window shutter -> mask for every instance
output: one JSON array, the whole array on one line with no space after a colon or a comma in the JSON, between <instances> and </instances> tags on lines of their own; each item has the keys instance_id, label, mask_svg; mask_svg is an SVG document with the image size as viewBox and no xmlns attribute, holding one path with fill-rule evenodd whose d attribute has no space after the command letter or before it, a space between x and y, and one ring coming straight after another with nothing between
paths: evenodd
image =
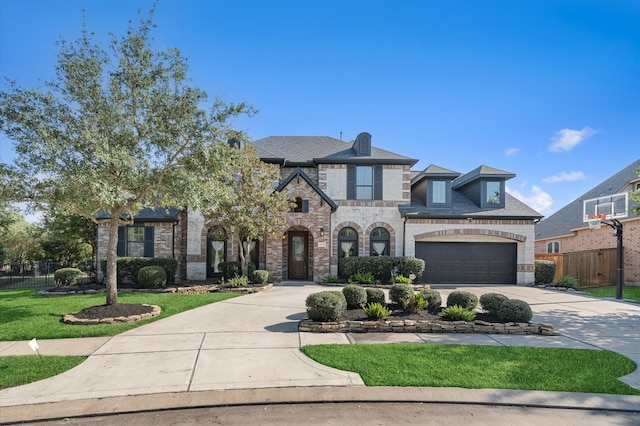
<instances>
[{"instance_id":1,"label":"window shutter","mask_svg":"<svg viewBox=\"0 0 640 426\"><path fill-rule=\"evenodd\" d=\"M303 200L302 201L302 207L301 211L304 213L308 213L309 211L309 200L305 200L307 199Z\"/></svg>"},{"instance_id":2,"label":"window shutter","mask_svg":"<svg viewBox=\"0 0 640 426\"><path fill-rule=\"evenodd\" d=\"M348 165L347 168L347 199L355 199L355 165Z\"/></svg>"},{"instance_id":3,"label":"window shutter","mask_svg":"<svg viewBox=\"0 0 640 426\"><path fill-rule=\"evenodd\" d=\"M117 255L117 256L122 257L126 256L125 248L126 242L126 228L123 226L119 226L118 229Z\"/></svg>"},{"instance_id":4,"label":"window shutter","mask_svg":"<svg viewBox=\"0 0 640 426\"><path fill-rule=\"evenodd\" d=\"M154 257L154 226L145 226L144 237L144 257Z\"/></svg>"},{"instance_id":5,"label":"window shutter","mask_svg":"<svg viewBox=\"0 0 640 426\"><path fill-rule=\"evenodd\" d=\"M383 200L383 172L382 165L375 165L373 170L374 174L374 200Z\"/></svg>"}]
</instances>

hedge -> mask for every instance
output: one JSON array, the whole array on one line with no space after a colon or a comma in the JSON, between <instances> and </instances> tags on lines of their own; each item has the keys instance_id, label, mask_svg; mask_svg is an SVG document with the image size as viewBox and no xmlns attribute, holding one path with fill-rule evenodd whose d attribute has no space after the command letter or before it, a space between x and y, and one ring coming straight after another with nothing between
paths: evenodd
<instances>
[{"instance_id":1,"label":"hedge","mask_svg":"<svg viewBox=\"0 0 640 426\"><path fill-rule=\"evenodd\" d=\"M166 285L170 286L175 284L175 277L178 265L177 259L165 258L135 257L119 257L117 260L117 279L118 283L123 283L125 279L129 278L134 284L139 285L138 278L138 273L141 268L148 266L158 266L164 269L166 273ZM106 259L102 259L101 266L103 272L106 271Z\"/></svg>"},{"instance_id":2,"label":"hedge","mask_svg":"<svg viewBox=\"0 0 640 426\"><path fill-rule=\"evenodd\" d=\"M539 283L548 284L552 282L555 275L556 269L556 265L553 261L545 260L535 260L534 262L535 270L534 275L535 283Z\"/></svg>"},{"instance_id":3,"label":"hedge","mask_svg":"<svg viewBox=\"0 0 640 426\"><path fill-rule=\"evenodd\" d=\"M340 262L340 277L345 280L357 273L364 273L369 272L374 275L376 282L385 283L393 283L393 277L394 273L407 277L412 274L419 278L424 271L424 260L413 257L370 256L355 256L342 259Z\"/></svg>"}]
</instances>

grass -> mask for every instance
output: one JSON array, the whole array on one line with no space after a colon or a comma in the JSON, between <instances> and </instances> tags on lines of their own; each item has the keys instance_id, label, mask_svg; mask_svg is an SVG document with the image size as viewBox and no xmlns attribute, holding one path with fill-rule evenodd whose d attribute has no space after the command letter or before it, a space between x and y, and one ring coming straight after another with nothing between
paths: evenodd
<instances>
[{"instance_id":1,"label":"grass","mask_svg":"<svg viewBox=\"0 0 640 426\"><path fill-rule=\"evenodd\" d=\"M84 361L88 357L78 356L49 356L41 357L33 355L31 356L6 356L0 357L0 389L22 385L44 379L64 372L75 367Z\"/></svg>"},{"instance_id":2,"label":"grass","mask_svg":"<svg viewBox=\"0 0 640 426\"><path fill-rule=\"evenodd\" d=\"M539 348L429 344L353 344L349 345L324 345L306 346L301 349L309 357L322 364L343 370L359 373L367 386L438 387L457 387L475 389L485 388L639 395L640 391L616 379L635 370L636 366L631 360L615 352L577 349Z\"/></svg>"},{"instance_id":3,"label":"grass","mask_svg":"<svg viewBox=\"0 0 640 426\"><path fill-rule=\"evenodd\" d=\"M582 290L585 294L596 297L607 298L616 298L616 286L609 286L607 287L589 288ZM633 300L640 303L640 286L623 286L623 290L622 295L624 299Z\"/></svg>"},{"instance_id":4,"label":"grass","mask_svg":"<svg viewBox=\"0 0 640 426\"><path fill-rule=\"evenodd\" d=\"M238 296L230 293L212 293L192 295L169 293L123 293L119 295L119 302L137 304L145 303L160 306L162 310L161 314L150 319L133 323L113 325L108 324L84 326L63 324L59 321L63 315L77 312L85 308L105 304L105 294L58 296L38 296L36 290L28 290L0 291L0 341L29 340L33 338L44 339L90 337L114 335L150 322L205 305Z\"/></svg>"}]
</instances>

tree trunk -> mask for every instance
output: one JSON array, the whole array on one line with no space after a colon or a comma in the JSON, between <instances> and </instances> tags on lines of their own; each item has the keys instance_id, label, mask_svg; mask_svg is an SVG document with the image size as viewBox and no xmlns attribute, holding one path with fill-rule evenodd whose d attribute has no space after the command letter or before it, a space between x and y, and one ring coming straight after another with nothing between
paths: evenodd
<instances>
[{"instance_id":1,"label":"tree trunk","mask_svg":"<svg viewBox=\"0 0 640 426\"><path fill-rule=\"evenodd\" d=\"M241 271L242 275L248 278L248 260L250 257L250 240L243 242L241 239L240 246L240 251L239 249L241 264Z\"/></svg>"},{"instance_id":2,"label":"tree trunk","mask_svg":"<svg viewBox=\"0 0 640 426\"><path fill-rule=\"evenodd\" d=\"M119 218L120 212L118 211L112 213L109 224L109 235L107 255L106 276L106 305L113 305L118 303L117 282L117 251Z\"/></svg>"}]
</instances>

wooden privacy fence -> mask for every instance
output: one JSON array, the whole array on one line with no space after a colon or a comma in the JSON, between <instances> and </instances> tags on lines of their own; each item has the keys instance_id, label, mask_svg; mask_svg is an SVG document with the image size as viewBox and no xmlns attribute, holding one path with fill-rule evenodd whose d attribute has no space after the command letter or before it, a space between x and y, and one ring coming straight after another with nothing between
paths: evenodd
<instances>
[{"instance_id":1,"label":"wooden privacy fence","mask_svg":"<svg viewBox=\"0 0 640 426\"><path fill-rule=\"evenodd\" d=\"M535 260L550 260L555 262L556 266L556 272L554 278L554 282L564 275L568 275L576 278L580 287L594 287L606 285L612 285L616 283L617 256L617 248L611 248L560 254L535 254Z\"/></svg>"}]
</instances>

